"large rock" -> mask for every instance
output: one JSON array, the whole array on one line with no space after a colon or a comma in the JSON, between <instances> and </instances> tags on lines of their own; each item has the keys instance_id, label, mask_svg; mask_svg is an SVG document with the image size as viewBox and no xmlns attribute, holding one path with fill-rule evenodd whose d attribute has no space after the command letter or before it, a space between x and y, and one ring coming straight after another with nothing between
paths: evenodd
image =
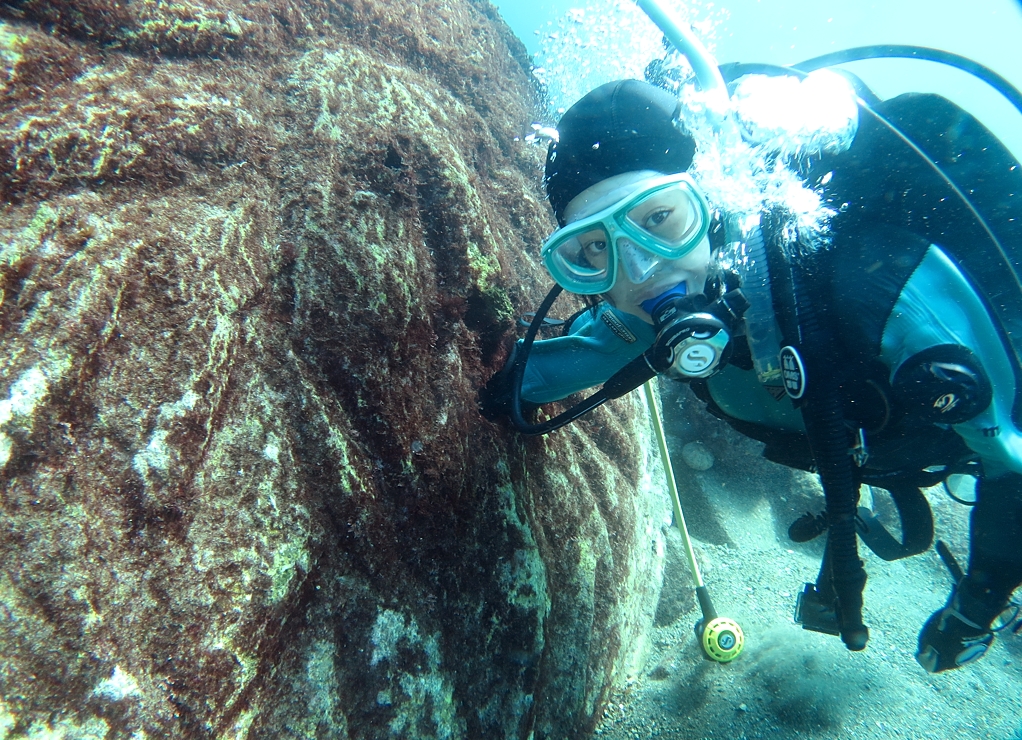
<instances>
[{"instance_id":1,"label":"large rock","mask_svg":"<svg viewBox=\"0 0 1022 740\"><path fill-rule=\"evenodd\" d=\"M662 574L665 504L638 400L618 401L572 429L530 441L480 418L475 391L504 362L516 312L538 303L546 284L535 257L551 222L540 188L541 152L519 140L537 105L524 52L486 1L200 2L16 0L0 8L0 491L0 737L561 738L586 736L611 689L628 679L641 660Z\"/></svg>"}]
</instances>

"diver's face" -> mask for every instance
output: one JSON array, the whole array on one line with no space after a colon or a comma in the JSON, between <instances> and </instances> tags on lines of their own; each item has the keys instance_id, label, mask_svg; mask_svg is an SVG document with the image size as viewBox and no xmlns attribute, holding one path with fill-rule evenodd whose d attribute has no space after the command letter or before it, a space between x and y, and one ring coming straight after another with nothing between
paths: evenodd
<instances>
[{"instance_id":1,"label":"diver's face","mask_svg":"<svg viewBox=\"0 0 1022 740\"><path fill-rule=\"evenodd\" d=\"M711 250L708 238L704 237L694 249L679 259L668 259L652 253L625 239L619 243L618 273L614 285L602 298L620 310L638 317L651 324L654 319L640 306L644 301L654 298L681 283L685 284L686 295L702 293L711 263ZM644 181L661 174L649 171L638 171L615 176L599 182L576 196L565 209L566 223L573 223L627 198L641 189ZM644 201L629 213L629 219L666 241L670 241L674 230L689 220L681 210L683 203L660 201L664 199L655 197ZM596 268L607 265L607 246L600 238L601 232L595 232L594 238L588 241L582 236L586 259Z\"/></svg>"}]
</instances>

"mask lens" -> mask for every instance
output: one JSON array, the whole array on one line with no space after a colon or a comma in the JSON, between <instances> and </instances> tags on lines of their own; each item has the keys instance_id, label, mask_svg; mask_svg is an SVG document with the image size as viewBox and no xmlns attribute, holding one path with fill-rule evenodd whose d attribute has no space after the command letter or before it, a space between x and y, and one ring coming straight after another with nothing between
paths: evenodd
<instances>
[{"instance_id":1,"label":"mask lens","mask_svg":"<svg viewBox=\"0 0 1022 740\"><path fill-rule=\"evenodd\" d=\"M584 231L576 232L566 236L548 249L545 259L549 270L556 280L566 289L580 293L598 293L610 288L610 238L603 226L595 226Z\"/></svg>"},{"instance_id":2,"label":"mask lens","mask_svg":"<svg viewBox=\"0 0 1022 740\"><path fill-rule=\"evenodd\" d=\"M706 220L705 210L690 190L681 182L649 194L627 212L627 218L631 225L652 240L680 256L701 240L705 232Z\"/></svg>"}]
</instances>

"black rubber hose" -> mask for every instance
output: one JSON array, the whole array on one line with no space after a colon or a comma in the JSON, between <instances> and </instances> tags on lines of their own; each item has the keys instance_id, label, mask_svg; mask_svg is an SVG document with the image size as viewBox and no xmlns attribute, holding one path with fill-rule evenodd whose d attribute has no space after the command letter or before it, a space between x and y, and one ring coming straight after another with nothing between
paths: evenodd
<instances>
[{"instance_id":1,"label":"black rubber hose","mask_svg":"<svg viewBox=\"0 0 1022 740\"><path fill-rule=\"evenodd\" d=\"M824 489L828 527L828 544L832 558L831 569L833 586L837 599L839 626L842 640L850 650L857 651L865 648L869 637L868 629L862 621L863 591L866 581L866 574L859 556L855 521L859 485L850 451L849 433L845 423L830 338L810 297L809 281L795 258L793 262L792 277L798 301L799 326L802 332L802 345L810 349L802 359L806 364L806 395L803 415L814 458Z\"/></svg>"},{"instance_id":2,"label":"black rubber hose","mask_svg":"<svg viewBox=\"0 0 1022 740\"><path fill-rule=\"evenodd\" d=\"M536 311L525 337L520 351L516 353L512 379L512 395L510 413L512 423L520 433L528 435L545 434L554 428L548 428L549 422L542 424L531 424L525 420L522 411L521 393L525 370L534 340L545 318L554 302L564 289L559 285L554 285Z\"/></svg>"},{"instance_id":3,"label":"black rubber hose","mask_svg":"<svg viewBox=\"0 0 1022 740\"><path fill-rule=\"evenodd\" d=\"M524 419L521 394L525 370L535 338L552 305L563 290L561 286L555 284L535 313L520 350L515 356L512 380L512 392L510 414L511 420L517 431L526 436L536 436L546 434L567 425L611 399L620 397L656 375L657 371L650 367L643 354L636 358L614 376L597 392L557 416L542 423L532 424Z\"/></svg>"},{"instance_id":4,"label":"black rubber hose","mask_svg":"<svg viewBox=\"0 0 1022 740\"><path fill-rule=\"evenodd\" d=\"M1009 101L1022 114L1022 93L1005 78L989 68L961 55L938 49L907 45L873 45L853 48L824 55L807 60L793 66L793 68L805 72L810 72L822 68L849 62L881 58L904 58L925 60L951 66L974 76L991 86Z\"/></svg>"}]
</instances>

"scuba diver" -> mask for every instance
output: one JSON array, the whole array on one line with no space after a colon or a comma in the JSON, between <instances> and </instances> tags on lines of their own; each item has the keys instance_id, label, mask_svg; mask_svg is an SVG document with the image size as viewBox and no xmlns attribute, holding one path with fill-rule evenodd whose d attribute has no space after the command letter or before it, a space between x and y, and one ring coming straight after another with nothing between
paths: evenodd
<instances>
[{"instance_id":1,"label":"scuba diver","mask_svg":"<svg viewBox=\"0 0 1022 740\"><path fill-rule=\"evenodd\" d=\"M678 95L648 81L620 80L594 89L563 114L548 150L545 173L546 192L559 226L542 247L543 262L557 284L537 311L528 332L480 394L481 410L491 421L506 417L524 434L545 434L662 373L688 383L711 412L765 445L765 458L821 475L827 511L796 520L789 533L798 542L828 533L819 579L800 594L796 618L806 628L840 636L850 650L863 650L869 635L861 615L865 571L857 552L857 537L886 560L925 552L933 542L933 519L922 490L958 473L977 476L977 499L971 513L969 565L964 573L941 542L937 546L956 581L945 606L932 615L919 633L917 660L929 673L953 669L981 657L992 644L998 620L1022 580L1022 444L1017 399L1021 375L1013 323L1022 322L1022 291L1002 243L1018 244L1022 219L1009 218L1022 191L1022 173L1008 151L971 116L939 96L915 93L880 102L854 79L859 118L845 145L800 157L798 174L834 209L825 246L809 244L782 208L736 218L710 198L690 169L699 147ZM900 543L858 501L862 484L889 491L903 522ZM535 341L560 290L584 296L590 306L565 322L563 336ZM599 392L540 424L526 420L533 408L603 384ZM790 74L747 64L720 68L731 89L744 74ZM980 195L993 205L995 226L990 226L973 205ZM742 270L721 256L736 250L748 257Z\"/></svg>"}]
</instances>

